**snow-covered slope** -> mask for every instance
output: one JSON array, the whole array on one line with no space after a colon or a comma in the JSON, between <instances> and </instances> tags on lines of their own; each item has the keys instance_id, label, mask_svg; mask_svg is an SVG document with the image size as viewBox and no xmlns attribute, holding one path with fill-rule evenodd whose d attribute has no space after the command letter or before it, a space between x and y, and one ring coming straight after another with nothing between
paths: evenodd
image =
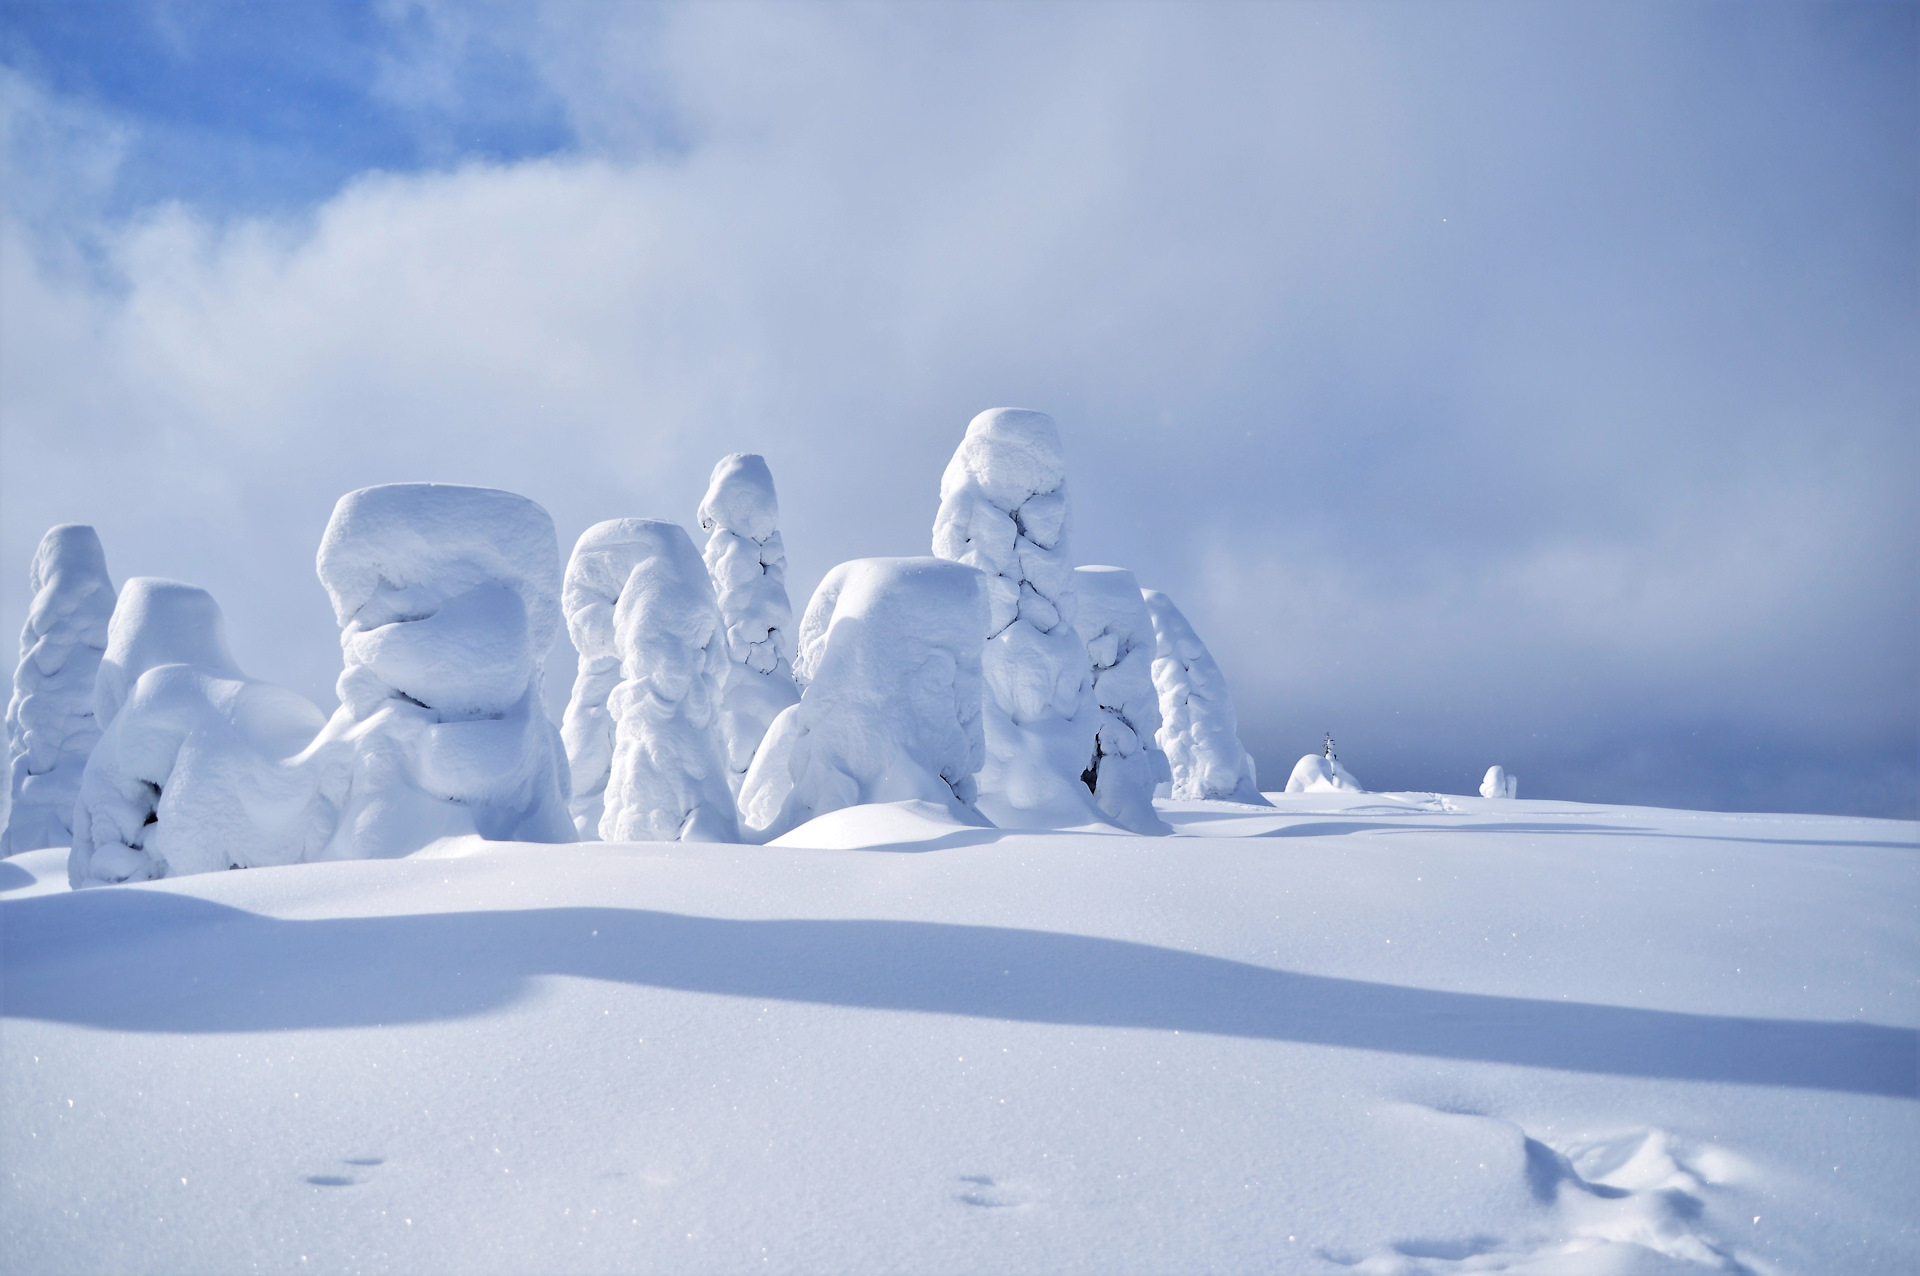
<instances>
[{"instance_id":1,"label":"snow-covered slope","mask_svg":"<svg viewBox=\"0 0 1920 1276\"><path fill-rule=\"evenodd\" d=\"M965 828L928 803L840 810L769 845L443 843L412 859L294 866L69 893L61 852L33 852L0 865L5 1021L0 1037L0 1267L17 1272L1085 1271L1858 1273L1920 1271L1914 1188L1920 1169L1915 1027L1920 1026L1920 832L1913 824L1335 792L1272 797L1276 807L1162 802L1174 838Z\"/></svg>"}]
</instances>

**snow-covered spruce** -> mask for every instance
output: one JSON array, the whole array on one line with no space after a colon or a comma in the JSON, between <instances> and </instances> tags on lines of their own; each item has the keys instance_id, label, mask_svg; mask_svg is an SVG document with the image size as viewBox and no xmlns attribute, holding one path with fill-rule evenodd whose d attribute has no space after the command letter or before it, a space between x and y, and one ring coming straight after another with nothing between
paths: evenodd
<instances>
[{"instance_id":1,"label":"snow-covered spruce","mask_svg":"<svg viewBox=\"0 0 1920 1276\"><path fill-rule=\"evenodd\" d=\"M245 677L228 652L220 607L204 589L154 577L129 580L115 608L95 690L96 715L106 728L85 769L74 811L68 879L77 887L303 860L319 848L331 828L315 819L313 773L297 757L327 722L320 709L293 692Z\"/></svg>"},{"instance_id":2,"label":"snow-covered spruce","mask_svg":"<svg viewBox=\"0 0 1920 1276\"><path fill-rule=\"evenodd\" d=\"M392 484L361 489L340 498L323 538L316 563L340 624L345 668L336 686L341 705L313 749L323 817L334 828L321 859L404 856L443 836L477 833L489 839L562 842L574 839L567 807L568 773L558 732L544 714L541 690L545 657L559 634L561 573L553 521L538 504L508 491L440 484Z\"/></svg>"},{"instance_id":3,"label":"snow-covered spruce","mask_svg":"<svg viewBox=\"0 0 1920 1276\"><path fill-rule=\"evenodd\" d=\"M718 609L704 563L684 528L665 520L631 519L605 534L620 539L633 560L613 606L613 636L621 680L607 694L606 711L615 733L598 832L604 840L733 841L739 839L734 797L727 781L718 710L718 694L726 656Z\"/></svg>"},{"instance_id":4,"label":"snow-covered spruce","mask_svg":"<svg viewBox=\"0 0 1920 1276\"><path fill-rule=\"evenodd\" d=\"M1076 608L1068 499L1061 446L1054 422L1045 413L1000 407L976 415L944 473L932 542L934 555L984 572L989 615L983 665L987 693L983 714L987 754L979 776L979 809L1005 827L1064 827L1104 820L1082 777L1092 762L1100 716L1093 701L1086 649L1074 626Z\"/></svg>"},{"instance_id":5,"label":"snow-covered spruce","mask_svg":"<svg viewBox=\"0 0 1920 1276\"><path fill-rule=\"evenodd\" d=\"M6 715L9 772L5 792L9 807L0 820L0 856L42 847L71 845L71 819L86 761L101 733L92 708L95 676L105 645L115 596L99 539L91 526L67 524L52 527L40 541L30 571L31 605L21 636L20 658Z\"/></svg>"},{"instance_id":6,"label":"snow-covered spruce","mask_svg":"<svg viewBox=\"0 0 1920 1276\"><path fill-rule=\"evenodd\" d=\"M1494 765L1487 770L1479 789L1481 796L1487 798L1512 799L1517 797L1517 777L1508 772L1501 765Z\"/></svg>"},{"instance_id":7,"label":"snow-covered spruce","mask_svg":"<svg viewBox=\"0 0 1920 1276\"><path fill-rule=\"evenodd\" d=\"M792 674L791 607L785 587L785 553L778 525L778 505L771 474L762 456L736 452L719 461L698 512L700 526L709 532L703 557L717 597L728 655L720 687L720 725L731 788L737 794L754 755L774 718L797 701L800 693Z\"/></svg>"},{"instance_id":8,"label":"snow-covered spruce","mask_svg":"<svg viewBox=\"0 0 1920 1276\"><path fill-rule=\"evenodd\" d=\"M1270 805L1258 789L1255 765L1237 736L1237 719L1222 672L1188 621L1165 592L1142 590L1153 628L1155 646L1152 673L1163 721L1157 739L1170 764L1173 798L1226 800L1257 805Z\"/></svg>"},{"instance_id":9,"label":"snow-covered spruce","mask_svg":"<svg viewBox=\"0 0 1920 1276\"><path fill-rule=\"evenodd\" d=\"M1338 759L1329 753L1316 753L1303 756L1291 772L1285 791L1289 793L1336 791L1364 792L1363 787Z\"/></svg>"},{"instance_id":10,"label":"snow-covered spruce","mask_svg":"<svg viewBox=\"0 0 1920 1276\"><path fill-rule=\"evenodd\" d=\"M1078 600L1076 626L1085 644L1092 669L1093 693L1101 717L1091 769L1095 803L1115 822L1135 833L1161 835L1172 832L1153 810L1153 796L1159 782L1170 780L1169 762L1155 739L1162 720L1152 670L1156 646L1151 618L1133 572L1111 566L1082 566L1075 570Z\"/></svg>"},{"instance_id":11,"label":"snow-covered spruce","mask_svg":"<svg viewBox=\"0 0 1920 1276\"><path fill-rule=\"evenodd\" d=\"M981 572L940 558L866 558L838 565L822 580L802 618L795 669L806 689L801 700L778 717L742 788L742 808L755 836L762 840L780 835L819 815L854 805L914 800L941 805L954 820L977 824L975 776L984 762L982 644L988 613Z\"/></svg>"}]
</instances>

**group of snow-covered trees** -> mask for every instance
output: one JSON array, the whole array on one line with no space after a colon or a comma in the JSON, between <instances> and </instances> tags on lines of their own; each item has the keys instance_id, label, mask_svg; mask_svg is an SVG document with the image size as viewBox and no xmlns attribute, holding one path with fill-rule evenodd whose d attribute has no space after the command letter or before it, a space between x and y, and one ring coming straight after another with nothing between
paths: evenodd
<instances>
[{"instance_id":1,"label":"group of snow-covered trees","mask_svg":"<svg viewBox=\"0 0 1920 1276\"><path fill-rule=\"evenodd\" d=\"M829 571L794 626L772 476L758 455L724 457L698 510L705 551L676 522L621 517L588 528L562 571L553 521L537 503L504 491L437 484L385 484L343 496L325 530L316 564L341 630L340 706L330 718L296 693L246 677L228 653L219 606L203 589L139 577L115 592L93 529L71 524L50 530L32 564L33 599L7 719L10 765L4 851L66 844L76 887L235 867L409 854L440 838L766 841L833 809L917 799L966 822L1046 829L1102 823L1145 834L1165 833L1154 795L1263 803L1218 668L1175 605L1119 568L1074 566L1065 466L1054 422L1042 413L996 408L974 418L943 477L930 557L858 559ZM578 674L559 730L543 712L543 661L564 626L579 654Z\"/></svg>"}]
</instances>

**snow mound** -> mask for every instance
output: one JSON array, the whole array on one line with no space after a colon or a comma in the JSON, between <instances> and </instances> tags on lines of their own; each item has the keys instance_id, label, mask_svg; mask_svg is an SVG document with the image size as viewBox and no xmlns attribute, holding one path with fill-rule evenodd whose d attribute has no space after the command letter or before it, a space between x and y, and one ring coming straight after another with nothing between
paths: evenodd
<instances>
[{"instance_id":1,"label":"snow mound","mask_svg":"<svg viewBox=\"0 0 1920 1276\"><path fill-rule=\"evenodd\" d=\"M1121 827L1140 834L1162 835L1172 831L1154 812L1153 797L1157 785L1172 778L1167 757L1155 741L1162 721L1152 670L1156 642L1151 619L1135 576L1124 568L1085 565L1075 570L1079 608L1075 625L1086 647L1093 672L1093 694L1101 717L1092 764L1094 801Z\"/></svg>"},{"instance_id":2,"label":"snow mound","mask_svg":"<svg viewBox=\"0 0 1920 1276\"><path fill-rule=\"evenodd\" d=\"M321 801L334 832L320 859L404 856L441 837L477 833L484 838L552 842L574 839L567 808L568 774L558 732L543 714L541 692L545 656L559 632L561 575L554 526L543 508L524 497L498 490L438 484L393 484L362 489L340 498L323 538L316 565L339 620L345 667L336 687L342 704L313 748Z\"/></svg>"},{"instance_id":3,"label":"snow mound","mask_svg":"<svg viewBox=\"0 0 1920 1276\"><path fill-rule=\"evenodd\" d=\"M72 844L71 819L85 763L102 731L94 711L94 687L116 598L98 536L90 525L68 524L52 527L41 540L30 569L32 600L20 643L20 656L6 717L9 776L2 792L8 806L0 815L0 857L31 849Z\"/></svg>"},{"instance_id":4,"label":"snow mound","mask_svg":"<svg viewBox=\"0 0 1920 1276\"><path fill-rule=\"evenodd\" d=\"M791 668L792 612L785 586L785 557L772 478L764 458L752 453L734 453L719 461L698 512L700 525L710 533L703 556L717 596L727 653L720 691L720 722L730 786L737 795L754 756L775 717L800 699Z\"/></svg>"},{"instance_id":5,"label":"snow mound","mask_svg":"<svg viewBox=\"0 0 1920 1276\"><path fill-rule=\"evenodd\" d=\"M707 570L685 529L666 520L626 519L598 525L587 537L600 533L608 540L600 598L618 567L630 562L612 607L612 636L620 680L607 695L605 711L614 732L599 833L606 840L735 841L738 837L734 799L727 781L718 710L719 687L726 659L724 633Z\"/></svg>"},{"instance_id":6,"label":"snow mound","mask_svg":"<svg viewBox=\"0 0 1920 1276\"><path fill-rule=\"evenodd\" d=\"M1505 771L1502 766L1494 765L1487 770L1479 789L1480 795L1484 798L1512 799L1517 797L1517 777Z\"/></svg>"},{"instance_id":7,"label":"snow mound","mask_svg":"<svg viewBox=\"0 0 1920 1276\"><path fill-rule=\"evenodd\" d=\"M1309 754L1301 758L1291 772L1285 791L1290 794L1338 791L1365 792L1361 785L1336 757L1320 754Z\"/></svg>"},{"instance_id":8,"label":"snow mound","mask_svg":"<svg viewBox=\"0 0 1920 1276\"><path fill-rule=\"evenodd\" d=\"M1152 672L1163 720L1157 739L1171 766L1171 796L1180 800L1228 800L1262 806L1269 804L1258 788L1255 764L1237 737L1237 719L1222 672L1193 628L1167 594L1146 589L1141 593L1151 618L1155 644Z\"/></svg>"},{"instance_id":9,"label":"snow mound","mask_svg":"<svg viewBox=\"0 0 1920 1276\"><path fill-rule=\"evenodd\" d=\"M772 840L768 845L825 850L898 849L931 850L996 841L1002 834L979 819L956 818L950 804L911 800L846 807L821 815Z\"/></svg>"},{"instance_id":10,"label":"snow mound","mask_svg":"<svg viewBox=\"0 0 1920 1276\"><path fill-rule=\"evenodd\" d=\"M221 610L206 591L173 581L139 577L128 582L113 616L101 669L99 715L107 726L81 778L67 871L74 887L299 861L315 851L330 830L315 824L312 772L294 759L327 723L321 710L291 691L245 677L227 651Z\"/></svg>"},{"instance_id":11,"label":"snow mound","mask_svg":"<svg viewBox=\"0 0 1920 1276\"><path fill-rule=\"evenodd\" d=\"M1100 715L1093 701L1086 649L1074 627L1077 603L1070 549L1070 516L1062 450L1054 421L1041 412L999 407L976 415L943 475L932 543L935 556L977 568L986 575L987 644L982 666L988 693L984 714L987 756L979 776L980 810L1005 826L1064 827L1104 821L1081 775L1091 767Z\"/></svg>"},{"instance_id":12,"label":"snow mound","mask_svg":"<svg viewBox=\"0 0 1920 1276\"><path fill-rule=\"evenodd\" d=\"M988 612L979 571L937 558L880 558L844 562L827 574L805 610L799 633L796 673L805 687L802 700L778 718L742 789L743 806L760 838L774 838L829 812L865 804L915 801L932 804L963 825L982 822L973 804L986 746L982 723L982 642Z\"/></svg>"}]
</instances>

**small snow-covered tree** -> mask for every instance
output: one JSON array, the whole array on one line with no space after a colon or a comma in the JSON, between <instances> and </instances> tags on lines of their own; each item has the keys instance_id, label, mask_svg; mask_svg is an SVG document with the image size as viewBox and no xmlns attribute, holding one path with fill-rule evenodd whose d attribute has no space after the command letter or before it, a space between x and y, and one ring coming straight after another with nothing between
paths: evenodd
<instances>
[{"instance_id":1,"label":"small snow-covered tree","mask_svg":"<svg viewBox=\"0 0 1920 1276\"><path fill-rule=\"evenodd\" d=\"M345 667L336 687L341 704L314 749L322 801L332 809L334 832L323 858L363 858L405 855L441 837L476 833L488 839L563 842L575 838L568 810L568 772L558 731L546 717L542 700L543 664L561 629L559 553L552 520L539 504L511 492L446 484L408 483L365 488L340 498L324 535L316 563L340 624Z\"/></svg>"},{"instance_id":2,"label":"small snow-covered tree","mask_svg":"<svg viewBox=\"0 0 1920 1276\"><path fill-rule=\"evenodd\" d=\"M1171 765L1171 795L1178 799L1212 799L1271 806L1258 789L1255 765L1237 737L1237 719L1223 675L1203 642L1171 599L1161 591L1145 590L1141 592L1148 609L1155 636L1153 675L1163 721L1157 738Z\"/></svg>"},{"instance_id":3,"label":"small snow-covered tree","mask_svg":"<svg viewBox=\"0 0 1920 1276\"><path fill-rule=\"evenodd\" d=\"M937 803L964 822L977 822L975 776L984 761L982 651L987 609L979 571L937 558L867 558L838 565L822 580L802 618L796 671L806 688L799 703L780 714L742 789L742 808L757 839L773 838L827 812L859 804L915 800Z\"/></svg>"},{"instance_id":4,"label":"small snow-covered tree","mask_svg":"<svg viewBox=\"0 0 1920 1276\"><path fill-rule=\"evenodd\" d=\"M945 471L933 535L933 554L984 572L989 610L984 658L986 759L979 775L980 810L1008 827L1060 827L1104 819L1082 778L1093 757L1100 716L1093 702L1087 652L1074 626L1077 602L1070 548L1070 517L1062 451L1055 423L1044 413L1001 407L977 414Z\"/></svg>"},{"instance_id":5,"label":"small snow-covered tree","mask_svg":"<svg viewBox=\"0 0 1920 1276\"><path fill-rule=\"evenodd\" d=\"M1501 765L1494 765L1487 769L1479 790L1483 798L1512 799L1517 797L1517 777L1507 771Z\"/></svg>"},{"instance_id":6,"label":"small snow-covered tree","mask_svg":"<svg viewBox=\"0 0 1920 1276\"><path fill-rule=\"evenodd\" d=\"M720 689L720 724L731 788L737 795L754 755L774 718L800 698L792 673L792 612L785 586L785 553L778 525L778 506L771 474L762 456L736 452L718 462L698 512L700 526L709 532L703 557L715 590L724 632L727 658Z\"/></svg>"},{"instance_id":7,"label":"small snow-covered tree","mask_svg":"<svg viewBox=\"0 0 1920 1276\"><path fill-rule=\"evenodd\" d=\"M1156 814L1152 802L1157 783L1171 779L1168 760L1156 741L1162 717L1152 672L1156 646L1151 618L1134 574L1124 568L1084 565L1075 570L1078 598L1077 628L1084 642L1093 672L1093 694L1101 716L1088 780L1097 805L1117 823L1135 833L1162 835L1172 831Z\"/></svg>"},{"instance_id":8,"label":"small snow-covered tree","mask_svg":"<svg viewBox=\"0 0 1920 1276\"><path fill-rule=\"evenodd\" d=\"M705 565L683 527L665 520L623 520L616 534L631 546L632 563L613 608L613 635L621 679L607 695L606 710L615 731L599 831L604 840L737 841L737 811L727 777L719 718L719 688L727 658L719 612Z\"/></svg>"},{"instance_id":9,"label":"small snow-covered tree","mask_svg":"<svg viewBox=\"0 0 1920 1276\"><path fill-rule=\"evenodd\" d=\"M1324 739L1322 753L1303 755L1290 774L1285 792L1292 793L1334 791L1364 791L1357 779L1342 764L1334 750L1334 739L1328 732Z\"/></svg>"},{"instance_id":10,"label":"small snow-covered tree","mask_svg":"<svg viewBox=\"0 0 1920 1276\"><path fill-rule=\"evenodd\" d=\"M333 830L315 799L317 775L300 757L328 721L318 708L291 691L247 678L228 653L221 610L205 590L165 579L135 578L127 583L115 608L95 690L96 712L105 729L87 764L73 811L69 879L76 887L298 861L313 856Z\"/></svg>"},{"instance_id":11,"label":"small snow-covered tree","mask_svg":"<svg viewBox=\"0 0 1920 1276\"><path fill-rule=\"evenodd\" d=\"M20 655L6 716L9 767L6 794L10 801L0 838L0 856L40 847L71 845L73 811L86 761L101 733L93 711L93 689L116 597L98 536L90 525L69 524L52 527L41 540L30 569L31 605L21 636Z\"/></svg>"}]
</instances>

